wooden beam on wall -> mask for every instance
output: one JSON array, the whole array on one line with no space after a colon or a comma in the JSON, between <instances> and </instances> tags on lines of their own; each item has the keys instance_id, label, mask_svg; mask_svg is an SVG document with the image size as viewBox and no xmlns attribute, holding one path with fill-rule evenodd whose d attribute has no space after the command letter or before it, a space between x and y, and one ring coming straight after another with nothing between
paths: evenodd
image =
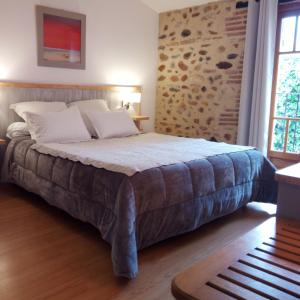
<instances>
[{"instance_id":1,"label":"wooden beam on wall","mask_svg":"<svg viewBox=\"0 0 300 300\"><path fill-rule=\"evenodd\" d=\"M100 90L115 91L119 91L121 87L122 88L131 88L133 93L134 92L142 92L142 87L140 86L133 86L111 85L91 85L69 84L59 84L39 83L17 82L3 81L1 82L0 83L0 88L3 87L21 88L52 89L70 89L91 90Z\"/></svg>"}]
</instances>

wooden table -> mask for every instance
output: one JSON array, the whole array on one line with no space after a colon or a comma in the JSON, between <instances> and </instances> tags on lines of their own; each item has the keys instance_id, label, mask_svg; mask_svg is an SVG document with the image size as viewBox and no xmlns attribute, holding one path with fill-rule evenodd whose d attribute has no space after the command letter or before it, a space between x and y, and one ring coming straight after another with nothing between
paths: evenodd
<instances>
[{"instance_id":1,"label":"wooden table","mask_svg":"<svg viewBox=\"0 0 300 300\"><path fill-rule=\"evenodd\" d=\"M6 145L7 143L8 142L4 139L0 139L0 145Z\"/></svg>"},{"instance_id":2,"label":"wooden table","mask_svg":"<svg viewBox=\"0 0 300 300\"><path fill-rule=\"evenodd\" d=\"M276 172L275 178L278 182L279 186L278 192L277 211L277 216L294 219L300 221L300 163L291 166L283 169Z\"/></svg>"},{"instance_id":3,"label":"wooden table","mask_svg":"<svg viewBox=\"0 0 300 300\"><path fill-rule=\"evenodd\" d=\"M8 143L7 140L3 139L0 138L0 171L1 173L3 162L3 161L6 149ZM0 182L1 180L1 175L0 177Z\"/></svg>"},{"instance_id":4,"label":"wooden table","mask_svg":"<svg viewBox=\"0 0 300 300\"><path fill-rule=\"evenodd\" d=\"M225 247L217 251L216 253L175 277L172 283L172 292L176 299L191 299L216 300L239 299L300 299L300 223L279 218L276 225L276 218L272 218L261 225Z\"/></svg>"},{"instance_id":5,"label":"wooden table","mask_svg":"<svg viewBox=\"0 0 300 300\"><path fill-rule=\"evenodd\" d=\"M140 131L144 130L143 129L141 123L141 121L149 120L150 118L148 116L136 115L134 116L132 116L132 118L135 123L135 124Z\"/></svg>"}]
</instances>

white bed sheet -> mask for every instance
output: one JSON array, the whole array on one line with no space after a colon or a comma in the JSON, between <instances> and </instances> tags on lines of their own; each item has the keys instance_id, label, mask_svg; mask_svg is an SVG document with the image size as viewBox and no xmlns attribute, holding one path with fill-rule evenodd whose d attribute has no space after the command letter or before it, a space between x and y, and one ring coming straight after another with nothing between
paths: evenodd
<instances>
[{"instance_id":1,"label":"white bed sheet","mask_svg":"<svg viewBox=\"0 0 300 300\"><path fill-rule=\"evenodd\" d=\"M41 153L80 162L86 165L91 165L98 168L103 168L115 172L119 172L131 176L138 172L161 166L192 161L193 160L206 158L210 156L243 151L254 148L250 147L210 142L203 139L199 139L178 137L153 133L148 133L135 136L100 140L93 140L85 142L64 144L53 143L43 144L35 144L31 147Z\"/></svg>"}]
</instances>

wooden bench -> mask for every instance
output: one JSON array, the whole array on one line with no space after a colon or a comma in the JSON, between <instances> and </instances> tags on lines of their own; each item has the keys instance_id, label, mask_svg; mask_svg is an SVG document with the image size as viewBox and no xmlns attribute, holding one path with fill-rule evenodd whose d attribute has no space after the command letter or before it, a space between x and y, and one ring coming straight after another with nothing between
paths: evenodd
<instances>
[{"instance_id":1,"label":"wooden bench","mask_svg":"<svg viewBox=\"0 0 300 300\"><path fill-rule=\"evenodd\" d=\"M300 163L291 166L283 169L276 172L275 178L279 183L277 207L277 216L280 217L289 218L293 219L300 220Z\"/></svg>"},{"instance_id":2,"label":"wooden bench","mask_svg":"<svg viewBox=\"0 0 300 300\"><path fill-rule=\"evenodd\" d=\"M281 219L276 223L276 218L272 218L261 225L225 247L221 249L211 256L178 275L173 279L172 286L172 293L176 299L191 299L216 300L239 299L300 299L300 223L298 222Z\"/></svg>"}]
</instances>

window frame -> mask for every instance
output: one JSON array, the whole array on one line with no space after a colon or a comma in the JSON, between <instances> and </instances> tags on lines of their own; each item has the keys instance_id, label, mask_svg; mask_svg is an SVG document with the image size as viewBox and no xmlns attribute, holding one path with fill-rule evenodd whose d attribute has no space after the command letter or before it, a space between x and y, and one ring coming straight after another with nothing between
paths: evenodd
<instances>
[{"instance_id":1,"label":"window frame","mask_svg":"<svg viewBox=\"0 0 300 300\"><path fill-rule=\"evenodd\" d=\"M291 3L279 5L278 14L276 36L276 41L274 61L273 79L272 86L272 91L271 106L269 122L268 147L268 158L273 159L279 159L296 162L300 161L300 154L294 153L285 153L288 141L288 136L289 124L291 120L300 119L300 118L277 117L275 116L276 92L277 86L278 70L279 58L280 54L291 53L291 52L280 52L280 45L281 31L282 19L286 17L293 16L300 16L300 1ZM284 151L282 152L272 150L272 146L273 132L274 120L282 119L286 120L285 135L285 144ZM295 37L297 37L298 29L298 17L297 19L295 31ZM300 53L300 51L291 51L294 53Z\"/></svg>"}]
</instances>

